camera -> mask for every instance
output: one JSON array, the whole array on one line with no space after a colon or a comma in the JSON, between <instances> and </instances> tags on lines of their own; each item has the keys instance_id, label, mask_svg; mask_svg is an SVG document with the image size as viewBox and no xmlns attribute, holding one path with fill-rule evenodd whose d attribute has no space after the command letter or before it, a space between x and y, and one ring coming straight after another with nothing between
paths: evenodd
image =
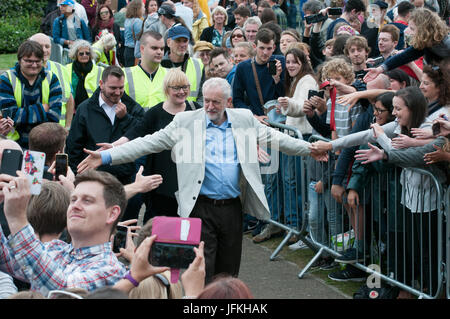
<instances>
[{"instance_id":1,"label":"camera","mask_svg":"<svg viewBox=\"0 0 450 319\"><path fill-rule=\"evenodd\" d=\"M305 19L307 24L318 23L324 21L328 19L328 16L320 13L312 15L306 16L305 15Z\"/></svg>"},{"instance_id":2,"label":"camera","mask_svg":"<svg viewBox=\"0 0 450 319\"><path fill-rule=\"evenodd\" d=\"M320 91L310 90L308 92L308 100L312 98L313 96L317 96L321 98L324 98L324 91Z\"/></svg>"},{"instance_id":3,"label":"camera","mask_svg":"<svg viewBox=\"0 0 450 319\"><path fill-rule=\"evenodd\" d=\"M341 7L333 7L335 8L330 8L328 9L328 13L329 15L338 16L342 15L342 13L343 11Z\"/></svg>"},{"instance_id":4,"label":"camera","mask_svg":"<svg viewBox=\"0 0 450 319\"><path fill-rule=\"evenodd\" d=\"M384 59L381 55L380 57L375 58L372 63L366 65L370 68L373 68L379 66L383 61L384 63Z\"/></svg>"},{"instance_id":5,"label":"camera","mask_svg":"<svg viewBox=\"0 0 450 319\"><path fill-rule=\"evenodd\" d=\"M355 74L355 78L358 79L362 80L367 73L367 71L363 70L358 70L360 71L356 71Z\"/></svg>"}]
</instances>

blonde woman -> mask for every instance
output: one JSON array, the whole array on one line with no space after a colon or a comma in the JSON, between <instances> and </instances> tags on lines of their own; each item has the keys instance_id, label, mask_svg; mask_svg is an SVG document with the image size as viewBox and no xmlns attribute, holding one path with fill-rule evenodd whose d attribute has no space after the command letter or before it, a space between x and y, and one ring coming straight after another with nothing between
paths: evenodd
<instances>
[{"instance_id":1,"label":"blonde woman","mask_svg":"<svg viewBox=\"0 0 450 319\"><path fill-rule=\"evenodd\" d=\"M210 42L216 47L222 46L222 41L225 34L228 30L226 26L228 23L228 15L225 8L221 7L222 6L218 6L211 12L213 26L204 29L200 37L200 40Z\"/></svg>"},{"instance_id":2,"label":"blonde woman","mask_svg":"<svg viewBox=\"0 0 450 319\"><path fill-rule=\"evenodd\" d=\"M448 55L450 51L450 42L449 29L445 22L435 13L427 9L420 8L414 10L411 14L409 21L409 25L405 32L409 32L412 37L412 41L411 46L406 49L401 53L394 56L388 59L380 66L376 68L371 68L364 78L364 82L368 82L373 80L382 72L391 70L415 60L423 56L428 64L435 65Z\"/></svg>"}]
</instances>

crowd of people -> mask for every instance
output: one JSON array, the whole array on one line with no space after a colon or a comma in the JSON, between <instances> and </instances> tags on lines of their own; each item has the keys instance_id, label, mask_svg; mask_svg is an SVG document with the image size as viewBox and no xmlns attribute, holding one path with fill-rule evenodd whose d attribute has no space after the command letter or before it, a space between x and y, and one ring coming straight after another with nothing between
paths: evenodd
<instances>
[{"instance_id":1,"label":"crowd of people","mask_svg":"<svg viewBox=\"0 0 450 319\"><path fill-rule=\"evenodd\" d=\"M40 30L17 48L17 64L0 76L0 164L4 149L31 150L45 153L45 172L40 195L31 195L27 177L19 170L15 176L0 174L0 219L2 227L0 249L0 296L15 298L254 298L246 285L238 279L244 233L251 233L255 244L286 233L270 219L296 230L307 229L314 241L325 245L344 231L340 214L343 206L355 235L355 244L336 258L324 253L313 265L331 271L329 278L336 281L365 280L367 274L351 264L364 261L365 251L363 196L371 174L394 170L403 176L398 195L378 201L376 211L399 205L407 211L403 216L410 232L402 242L395 227L383 230L397 236L409 259L420 263L416 248L429 258L421 284L430 294L437 286L437 249L441 239L437 235L439 203L432 200L436 190L410 167L419 167L429 170L445 188L449 183L450 141L450 46L448 1L410 0L373 1L361 0L256 1L198 0L169 1L135 0L113 2L106 0L50 0ZM177 283L171 283L169 268L151 266L148 255L156 236L151 236L152 219L157 216L201 218L201 243L195 250L196 257ZM111 241L118 224L128 228L127 248L112 252ZM52 60L52 45L67 48L71 62L64 65ZM58 153L68 154L68 174L55 176L55 158ZM285 124L300 134L296 137L274 128L270 123ZM289 248L295 250L305 246L299 235L289 237ZM430 239L418 248L407 239L423 236ZM406 285L413 285L414 274L399 272ZM386 192L386 184L379 182L371 186ZM297 174L305 163L307 177ZM318 142L308 142L312 136L321 137ZM146 210L138 227L139 212ZM394 272L399 268L388 264L389 271ZM337 263L348 265L336 271ZM307 190L302 199L300 188ZM136 245L132 234L138 234Z\"/></svg>"}]
</instances>

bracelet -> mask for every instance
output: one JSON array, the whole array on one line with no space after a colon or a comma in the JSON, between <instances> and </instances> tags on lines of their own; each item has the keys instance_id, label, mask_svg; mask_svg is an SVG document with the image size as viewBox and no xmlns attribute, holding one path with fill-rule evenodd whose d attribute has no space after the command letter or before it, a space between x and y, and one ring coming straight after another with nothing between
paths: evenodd
<instances>
[{"instance_id":1,"label":"bracelet","mask_svg":"<svg viewBox=\"0 0 450 319\"><path fill-rule=\"evenodd\" d=\"M135 287L138 287L139 286L139 282L138 282L132 277L131 272L132 271L128 271L124 277L124 279L126 279L130 281Z\"/></svg>"}]
</instances>

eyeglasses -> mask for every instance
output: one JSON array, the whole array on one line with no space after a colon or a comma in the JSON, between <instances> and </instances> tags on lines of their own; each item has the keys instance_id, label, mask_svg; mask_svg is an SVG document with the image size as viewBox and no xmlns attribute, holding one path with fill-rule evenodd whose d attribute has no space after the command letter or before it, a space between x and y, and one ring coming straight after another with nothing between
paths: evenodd
<instances>
[{"instance_id":1,"label":"eyeglasses","mask_svg":"<svg viewBox=\"0 0 450 319\"><path fill-rule=\"evenodd\" d=\"M167 86L177 92L181 90L185 91L189 91L188 90L190 87L190 85L185 85L181 86Z\"/></svg>"},{"instance_id":2,"label":"eyeglasses","mask_svg":"<svg viewBox=\"0 0 450 319\"><path fill-rule=\"evenodd\" d=\"M28 65L32 65L34 64L38 65L42 64L43 61L41 60L36 60L22 59L23 62Z\"/></svg>"},{"instance_id":3,"label":"eyeglasses","mask_svg":"<svg viewBox=\"0 0 450 319\"><path fill-rule=\"evenodd\" d=\"M81 56L86 56L84 55L89 56L90 54L90 52L78 52L78 55Z\"/></svg>"},{"instance_id":4,"label":"eyeglasses","mask_svg":"<svg viewBox=\"0 0 450 319\"><path fill-rule=\"evenodd\" d=\"M233 34L231 38L243 38L243 35L238 33L237 34Z\"/></svg>"},{"instance_id":5,"label":"eyeglasses","mask_svg":"<svg viewBox=\"0 0 450 319\"><path fill-rule=\"evenodd\" d=\"M374 113L381 114L384 112L388 112L388 110L386 109L382 110L384 109L376 108L375 106L374 111Z\"/></svg>"},{"instance_id":6,"label":"eyeglasses","mask_svg":"<svg viewBox=\"0 0 450 319\"><path fill-rule=\"evenodd\" d=\"M60 290L53 290L49 292L47 298L50 299L84 299L79 295L68 291Z\"/></svg>"},{"instance_id":7,"label":"eyeglasses","mask_svg":"<svg viewBox=\"0 0 450 319\"><path fill-rule=\"evenodd\" d=\"M104 11L100 12L100 15L105 15L109 14L109 11Z\"/></svg>"}]
</instances>

